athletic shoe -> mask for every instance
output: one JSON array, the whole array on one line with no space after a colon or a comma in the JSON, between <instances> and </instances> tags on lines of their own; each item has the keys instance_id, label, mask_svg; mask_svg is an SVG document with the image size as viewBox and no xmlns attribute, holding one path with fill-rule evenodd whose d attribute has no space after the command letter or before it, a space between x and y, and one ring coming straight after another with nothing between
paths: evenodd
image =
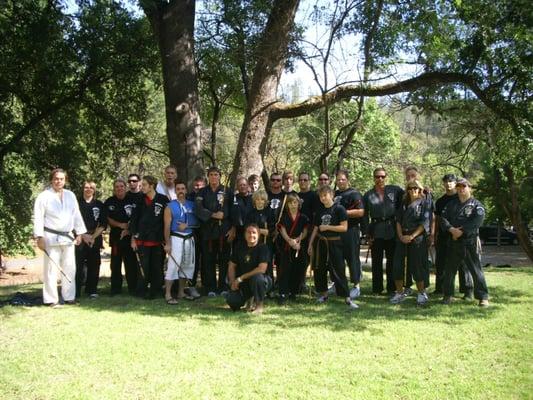
<instances>
[{"instance_id":1,"label":"athletic shoe","mask_svg":"<svg viewBox=\"0 0 533 400\"><path fill-rule=\"evenodd\" d=\"M228 296L228 291L221 291L220 295L225 298L226 298L227 294Z\"/></svg>"},{"instance_id":2,"label":"athletic shoe","mask_svg":"<svg viewBox=\"0 0 533 400\"><path fill-rule=\"evenodd\" d=\"M398 304L404 301L406 297L404 293L397 293L390 299L390 303L393 304Z\"/></svg>"},{"instance_id":3,"label":"athletic shoe","mask_svg":"<svg viewBox=\"0 0 533 400\"><path fill-rule=\"evenodd\" d=\"M452 297L450 296L446 296L442 299L441 303L445 305L450 305L453 301Z\"/></svg>"},{"instance_id":4,"label":"athletic shoe","mask_svg":"<svg viewBox=\"0 0 533 400\"><path fill-rule=\"evenodd\" d=\"M329 294L327 295L335 295L336 293L335 284L333 283L328 289L327 293Z\"/></svg>"},{"instance_id":5,"label":"athletic shoe","mask_svg":"<svg viewBox=\"0 0 533 400\"><path fill-rule=\"evenodd\" d=\"M63 308L63 305L59 303L52 303L47 305L50 306L48 307L55 309L59 308Z\"/></svg>"},{"instance_id":6,"label":"athletic shoe","mask_svg":"<svg viewBox=\"0 0 533 400\"><path fill-rule=\"evenodd\" d=\"M424 292L425 293L419 293L417 296L417 305L422 306L427 305L427 304L429 301L428 295Z\"/></svg>"},{"instance_id":7,"label":"athletic shoe","mask_svg":"<svg viewBox=\"0 0 533 400\"><path fill-rule=\"evenodd\" d=\"M212 291L208 292L208 297L209 297L213 298L216 297L216 293Z\"/></svg>"},{"instance_id":8,"label":"athletic shoe","mask_svg":"<svg viewBox=\"0 0 533 400\"><path fill-rule=\"evenodd\" d=\"M479 301L479 307L489 307L489 303L488 299L483 299Z\"/></svg>"},{"instance_id":9,"label":"athletic shoe","mask_svg":"<svg viewBox=\"0 0 533 400\"><path fill-rule=\"evenodd\" d=\"M349 300L344 302L346 303L344 304L348 305L349 309L354 310L354 309L358 309L359 307L358 305L351 300Z\"/></svg>"},{"instance_id":10,"label":"athletic shoe","mask_svg":"<svg viewBox=\"0 0 533 400\"><path fill-rule=\"evenodd\" d=\"M462 298L463 300L468 301L472 301L474 299L473 294L471 291L467 291L469 292L466 292Z\"/></svg>"},{"instance_id":11,"label":"athletic shoe","mask_svg":"<svg viewBox=\"0 0 533 400\"><path fill-rule=\"evenodd\" d=\"M409 287L405 287L403 292L404 296L411 296L409 295L413 294L413 290Z\"/></svg>"},{"instance_id":12,"label":"athletic shoe","mask_svg":"<svg viewBox=\"0 0 533 400\"><path fill-rule=\"evenodd\" d=\"M352 300L355 299L360 296L361 292L361 291L359 286L355 286L357 287L353 287L350 291L349 296Z\"/></svg>"},{"instance_id":13,"label":"athletic shoe","mask_svg":"<svg viewBox=\"0 0 533 400\"><path fill-rule=\"evenodd\" d=\"M321 296L317 298L316 302L320 304L323 304L327 302L328 300L328 296Z\"/></svg>"},{"instance_id":14,"label":"athletic shoe","mask_svg":"<svg viewBox=\"0 0 533 400\"><path fill-rule=\"evenodd\" d=\"M89 298L92 299L96 299L100 296L97 295L99 294L93 293L89 295Z\"/></svg>"},{"instance_id":15,"label":"athletic shoe","mask_svg":"<svg viewBox=\"0 0 533 400\"><path fill-rule=\"evenodd\" d=\"M193 297L195 299L197 299L201 297L200 293L198 291L195 287L192 287L188 288L189 295Z\"/></svg>"}]
</instances>

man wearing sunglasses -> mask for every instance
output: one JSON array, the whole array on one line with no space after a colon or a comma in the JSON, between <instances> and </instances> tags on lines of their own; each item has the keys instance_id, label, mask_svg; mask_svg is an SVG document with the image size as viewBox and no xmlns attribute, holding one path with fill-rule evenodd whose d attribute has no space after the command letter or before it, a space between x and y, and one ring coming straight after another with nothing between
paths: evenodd
<instances>
[{"instance_id":1,"label":"man wearing sunglasses","mask_svg":"<svg viewBox=\"0 0 533 400\"><path fill-rule=\"evenodd\" d=\"M142 200L143 196L142 192L141 191L141 180L139 175L135 173L132 173L128 175L128 181L127 179L128 186L128 190L127 195L134 199L137 202Z\"/></svg>"},{"instance_id":2,"label":"man wearing sunglasses","mask_svg":"<svg viewBox=\"0 0 533 400\"><path fill-rule=\"evenodd\" d=\"M365 193L363 198L363 202L365 209L365 218L367 221L368 230L367 234L369 246L371 247L372 267L372 290L374 294L380 294L383 290L383 255L385 252L386 262L386 287L387 293L392 294L395 290L395 284L393 274L393 258L396 238L395 225L395 218L396 212L400 206L402 197L404 192L399 186L393 185L386 185L387 174L384 168L376 168L373 173L374 181L374 187Z\"/></svg>"}]
</instances>

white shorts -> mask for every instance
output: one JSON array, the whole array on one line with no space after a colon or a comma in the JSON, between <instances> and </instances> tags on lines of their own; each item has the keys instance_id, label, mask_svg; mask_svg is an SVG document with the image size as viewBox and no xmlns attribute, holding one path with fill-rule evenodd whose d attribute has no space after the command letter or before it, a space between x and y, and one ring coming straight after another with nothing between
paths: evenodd
<instances>
[{"instance_id":1,"label":"white shorts","mask_svg":"<svg viewBox=\"0 0 533 400\"><path fill-rule=\"evenodd\" d=\"M192 279L193 277L195 266L195 242L193 236L186 239L176 236L171 236L171 253L172 257L169 257L168 261L167 270L165 276L165 280L175 280L181 278ZM179 266L175 263L179 263Z\"/></svg>"}]
</instances>

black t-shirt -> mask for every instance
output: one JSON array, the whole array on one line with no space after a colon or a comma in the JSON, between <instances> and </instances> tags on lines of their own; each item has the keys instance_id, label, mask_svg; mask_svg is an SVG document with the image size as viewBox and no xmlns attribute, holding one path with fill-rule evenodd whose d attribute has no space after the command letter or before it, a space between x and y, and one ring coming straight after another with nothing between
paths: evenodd
<instances>
[{"instance_id":1,"label":"black t-shirt","mask_svg":"<svg viewBox=\"0 0 533 400\"><path fill-rule=\"evenodd\" d=\"M122 223L129 223L138 202L138 196L134 196L127 194L123 199L119 199L115 196L109 197L104 204L107 213L107 217L111 218L117 222ZM117 227L111 227L110 234L110 242L114 243L119 240L122 229Z\"/></svg>"},{"instance_id":2,"label":"black t-shirt","mask_svg":"<svg viewBox=\"0 0 533 400\"><path fill-rule=\"evenodd\" d=\"M435 204L435 213L438 217L439 216L441 215L443 210L450 201L454 199L458 198L458 194L456 193L452 195L447 195L445 194L438 199Z\"/></svg>"},{"instance_id":3,"label":"black t-shirt","mask_svg":"<svg viewBox=\"0 0 533 400\"><path fill-rule=\"evenodd\" d=\"M236 275L237 277L243 274L251 271L258 267L260 263L269 263L269 252L267 246L263 244L258 244L253 247L248 247L246 243L242 243L242 245L238 246L233 252L230 259L236 266Z\"/></svg>"},{"instance_id":4,"label":"black t-shirt","mask_svg":"<svg viewBox=\"0 0 533 400\"><path fill-rule=\"evenodd\" d=\"M272 211L273 211L275 215L278 215L280 211L283 204L283 200L286 194L284 191L275 194L269 191L267 192L268 196L269 206Z\"/></svg>"},{"instance_id":5,"label":"black t-shirt","mask_svg":"<svg viewBox=\"0 0 533 400\"><path fill-rule=\"evenodd\" d=\"M328 208L323 207L315 216L314 224L315 226L324 225L339 226L343 221L347 221L347 216L346 209L342 205L336 204L332 204L334 205ZM338 236L339 232L325 231L323 232L319 232L321 236L328 237Z\"/></svg>"},{"instance_id":6,"label":"black t-shirt","mask_svg":"<svg viewBox=\"0 0 533 400\"><path fill-rule=\"evenodd\" d=\"M320 203L317 193L310 190L306 192L297 193L301 200L301 208L300 210L302 214L306 215L309 221L313 221L314 217L314 211L317 207L317 203Z\"/></svg>"},{"instance_id":7,"label":"black t-shirt","mask_svg":"<svg viewBox=\"0 0 533 400\"><path fill-rule=\"evenodd\" d=\"M335 196L335 202L343 206L347 210L364 209L363 200L361 193L351 188L349 188L343 191L336 189ZM361 221L362 217L360 218L348 218L348 228L357 227Z\"/></svg>"},{"instance_id":8,"label":"black t-shirt","mask_svg":"<svg viewBox=\"0 0 533 400\"><path fill-rule=\"evenodd\" d=\"M87 231L92 233L99 226L105 229L107 226L107 219L106 210L103 203L101 201L93 199L91 202L87 202L82 198L78 201L80 212L84 221Z\"/></svg>"}]
</instances>

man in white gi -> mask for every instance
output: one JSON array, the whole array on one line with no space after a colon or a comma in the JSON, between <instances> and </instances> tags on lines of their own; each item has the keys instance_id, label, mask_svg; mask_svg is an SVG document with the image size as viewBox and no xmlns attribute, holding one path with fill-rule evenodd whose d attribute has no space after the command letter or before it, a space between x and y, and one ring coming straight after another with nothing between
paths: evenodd
<instances>
[{"instance_id":1,"label":"man in white gi","mask_svg":"<svg viewBox=\"0 0 533 400\"><path fill-rule=\"evenodd\" d=\"M53 170L50 175L51 187L39 194L34 204L34 235L37 241L37 246L45 253L43 275L43 303L54 307L59 304L59 299L57 287L57 276L61 275L61 293L65 304L74 304L76 292L75 276L76 272L75 253L74 244L79 245L81 241L81 235L87 232L79 209L77 199L71 191L64 189L67 178L66 172L59 168Z\"/></svg>"}]
</instances>

